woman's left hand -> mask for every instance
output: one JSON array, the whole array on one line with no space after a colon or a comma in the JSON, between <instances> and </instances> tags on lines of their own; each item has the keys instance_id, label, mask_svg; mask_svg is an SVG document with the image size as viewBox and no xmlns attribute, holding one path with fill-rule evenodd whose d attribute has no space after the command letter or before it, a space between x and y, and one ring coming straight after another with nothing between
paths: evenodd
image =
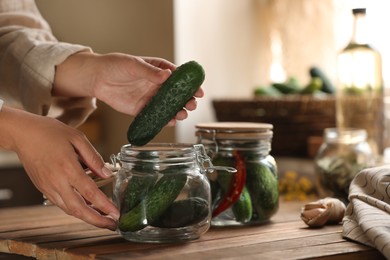
<instances>
[{"instance_id":1,"label":"woman's left hand","mask_svg":"<svg viewBox=\"0 0 390 260\"><path fill-rule=\"evenodd\" d=\"M140 57L118 53L114 53L102 55L86 52L81 52L71 56L63 63L57 67L53 91L53 94L59 96L84 96L95 97L120 112L135 116L137 115L155 93L161 85L170 75L172 71L176 69L176 66L168 61L160 58ZM177 113L176 117L172 119L169 125L174 125L177 120L184 120L188 116L187 111L195 110L197 106L196 99L204 96L203 88L199 88L194 97L186 104L185 108Z\"/></svg>"}]
</instances>

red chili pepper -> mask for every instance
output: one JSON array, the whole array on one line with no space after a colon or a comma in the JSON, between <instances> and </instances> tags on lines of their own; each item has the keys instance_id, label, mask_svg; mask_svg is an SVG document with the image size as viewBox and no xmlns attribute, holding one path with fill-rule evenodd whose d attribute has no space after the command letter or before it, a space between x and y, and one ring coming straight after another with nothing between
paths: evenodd
<instances>
[{"instance_id":1,"label":"red chili pepper","mask_svg":"<svg viewBox=\"0 0 390 260\"><path fill-rule=\"evenodd\" d=\"M225 196L215 209L213 210L212 217L215 217L234 204L239 198L246 182L246 167L244 159L242 155L238 151L234 151L235 165L237 172L233 174L233 175L229 189Z\"/></svg>"}]
</instances>

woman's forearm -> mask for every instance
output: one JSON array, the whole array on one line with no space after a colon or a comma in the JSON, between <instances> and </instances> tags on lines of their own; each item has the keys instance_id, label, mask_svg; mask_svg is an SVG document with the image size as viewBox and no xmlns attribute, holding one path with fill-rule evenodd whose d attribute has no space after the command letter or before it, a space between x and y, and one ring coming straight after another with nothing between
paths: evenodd
<instances>
[{"instance_id":1,"label":"woman's forearm","mask_svg":"<svg viewBox=\"0 0 390 260\"><path fill-rule=\"evenodd\" d=\"M87 51L83 51L74 54L70 56L64 61L60 64L56 66L56 69L53 86L52 93L53 96L66 97L93 97L93 92L92 87L94 84L95 74L98 69L97 66L97 63L93 61L98 58L100 55Z\"/></svg>"}]
</instances>

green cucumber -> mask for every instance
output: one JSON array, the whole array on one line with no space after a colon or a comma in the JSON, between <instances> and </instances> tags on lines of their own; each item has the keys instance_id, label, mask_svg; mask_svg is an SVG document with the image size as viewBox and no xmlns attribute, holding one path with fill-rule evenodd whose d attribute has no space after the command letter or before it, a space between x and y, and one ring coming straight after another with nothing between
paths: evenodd
<instances>
[{"instance_id":1,"label":"green cucumber","mask_svg":"<svg viewBox=\"0 0 390 260\"><path fill-rule=\"evenodd\" d=\"M155 222L167 209L175 200L180 193L187 181L187 175L183 174L170 174L162 176L140 203L128 212L120 216L118 227L121 232L134 232L142 229L148 225Z\"/></svg>"},{"instance_id":2,"label":"green cucumber","mask_svg":"<svg viewBox=\"0 0 390 260\"><path fill-rule=\"evenodd\" d=\"M300 94L310 95L315 93L316 92L321 90L323 85L322 79L318 77L312 77L310 81L300 92Z\"/></svg>"},{"instance_id":3,"label":"green cucumber","mask_svg":"<svg viewBox=\"0 0 390 260\"><path fill-rule=\"evenodd\" d=\"M120 208L121 213L123 214L127 212L136 206L146 195L156 182L159 176L154 172L154 164L150 162L153 157L147 152L140 151L136 158L141 161L134 164L132 170L132 177L128 181L128 185L127 185L123 194L123 198L121 199Z\"/></svg>"},{"instance_id":4,"label":"green cucumber","mask_svg":"<svg viewBox=\"0 0 390 260\"><path fill-rule=\"evenodd\" d=\"M279 197L278 184L278 180L272 171L269 166L259 162L247 162L247 186L252 200L254 212L253 216L253 220L267 220L277 211L278 207Z\"/></svg>"},{"instance_id":5,"label":"green cucumber","mask_svg":"<svg viewBox=\"0 0 390 260\"><path fill-rule=\"evenodd\" d=\"M270 86L260 86L255 88L254 93L255 96L263 96L274 97L278 97L282 96L282 92L280 92L277 88Z\"/></svg>"},{"instance_id":6,"label":"green cucumber","mask_svg":"<svg viewBox=\"0 0 390 260\"><path fill-rule=\"evenodd\" d=\"M120 208L121 213L123 214L129 211L135 207L139 203L143 200L153 186L157 180L158 174L149 174L142 176L132 176L124 192L124 196Z\"/></svg>"},{"instance_id":7,"label":"green cucumber","mask_svg":"<svg viewBox=\"0 0 390 260\"><path fill-rule=\"evenodd\" d=\"M252 203L251 198L245 185L239 198L232 206L232 210L235 217L236 221L244 223L250 221L252 216ZM228 191L230 187L233 173L229 173L224 171L218 171L218 175L217 180L224 194ZM234 158L229 159L227 158L215 158L213 161L213 165L234 167Z\"/></svg>"},{"instance_id":8,"label":"green cucumber","mask_svg":"<svg viewBox=\"0 0 390 260\"><path fill-rule=\"evenodd\" d=\"M173 71L170 77L164 82L155 95L136 117L130 125L127 134L127 136L129 143L137 146L143 146L153 139L170 120L179 112L194 95L205 79L205 74L201 65L194 61L190 61L183 64Z\"/></svg>"},{"instance_id":9,"label":"green cucumber","mask_svg":"<svg viewBox=\"0 0 390 260\"><path fill-rule=\"evenodd\" d=\"M300 87L299 83L297 79L293 77L290 77L286 82L280 83L272 83L272 85L271 86L276 89L280 92L284 94L295 94L299 93Z\"/></svg>"},{"instance_id":10,"label":"green cucumber","mask_svg":"<svg viewBox=\"0 0 390 260\"><path fill-rule=\"evenodd\" d=\"M245 223L250 221L252 217L253 210L250 195L246 186L245 185L238 200L232 207L232 210L234 215L237 222Z\"/></svg>"},{"instance_id":11,"label":"green cucumber","mask_svg":"<svg viewBox=\"0 0 390 260\"><path fill-rule=\"evenodd\" d=\"M212 203L215 203L220 200L221 196L221 188L217 180L213 180L209 179L210 188L211 192L211 199Z\"/></svg>"},{"instance_id":12,"label":"green cucumber","mask_svg":"<svg viewBox=\"0 0 390 260\"><path fill-rule=\"evenodd\" d=\"M321 78L322 82L322 86L321 90L326 93L333 94L335 94L336 89L335 87L328 78L325 74L319 67L314 66L310 68L309 73L312 78L319 77L317 78Z\"/></svg>"},{"instance_id":13,"label":"green cucumber","mask_svg":"<svg viewBox=\"0 0 390 260\"><path fill-rule=\"evenodd\" d=\"M210 213L209 205L208 201L202 198L198 197L190 197L190 198L177 201L173 202L164 213L160 216L156 222L152 223L153 226L165 228L176 228L188 226L196 224L200 222L206 218Z\"/></svg>"}]
</instances>

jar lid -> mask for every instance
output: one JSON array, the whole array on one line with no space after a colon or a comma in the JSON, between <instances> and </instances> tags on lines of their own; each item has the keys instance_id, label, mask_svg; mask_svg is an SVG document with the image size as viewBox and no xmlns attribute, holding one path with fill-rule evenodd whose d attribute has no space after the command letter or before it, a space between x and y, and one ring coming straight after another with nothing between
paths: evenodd
<instances>
[{"instance_id":1,"label":"jar lid","mask_svg":"<svg viewBox=\"0 0 390 260\"><path fill-rule=\"evenodd\" d=\"M366 8L354 8L353 10L352 8L352 13L355 14L366 14Z\"/></svg>"},{"instance_id":2,"label":"jar lid","mask_svg":"<svg viewBox=\"0 0 390 260\"><path fill-rule=\"evenodd\" d=\"M195 135L208 138L227 139L245 139L266 138L270 138L273 134L272 130L274 126L271 124L263 123L241 122L214 122L210 123L200 123L195 126L198 130Z\"/></svg>"},{"instance_id":3,"label":"jar lid","mask_svg":"<svg viewBox=\"0 0 390 260\"><path fill-rule=\"evenodd\" d=\"M178 158L184 159L194 157L196 153L196 148L193 144L179 143L155 143L151 142L143 146L134 146L130 144L123 145L116 159L117 159L123 162L128 162L136 160L151 161L155 161L157 160L162 161L179 160Z\"/></svg>"},{"instance_id":4,"label":"jar lid","mask_svg":"<svg viewBox=\"0 0 390 260\"><path fill-rule=\"evenodd\" d=\"M366 141L367 136L367 132L365 129L353 128L328 128L324 129L324 138L325 138L327 142L336 143L346 143L346 144L362 142Z\"/></svg>"}]
</instances>

